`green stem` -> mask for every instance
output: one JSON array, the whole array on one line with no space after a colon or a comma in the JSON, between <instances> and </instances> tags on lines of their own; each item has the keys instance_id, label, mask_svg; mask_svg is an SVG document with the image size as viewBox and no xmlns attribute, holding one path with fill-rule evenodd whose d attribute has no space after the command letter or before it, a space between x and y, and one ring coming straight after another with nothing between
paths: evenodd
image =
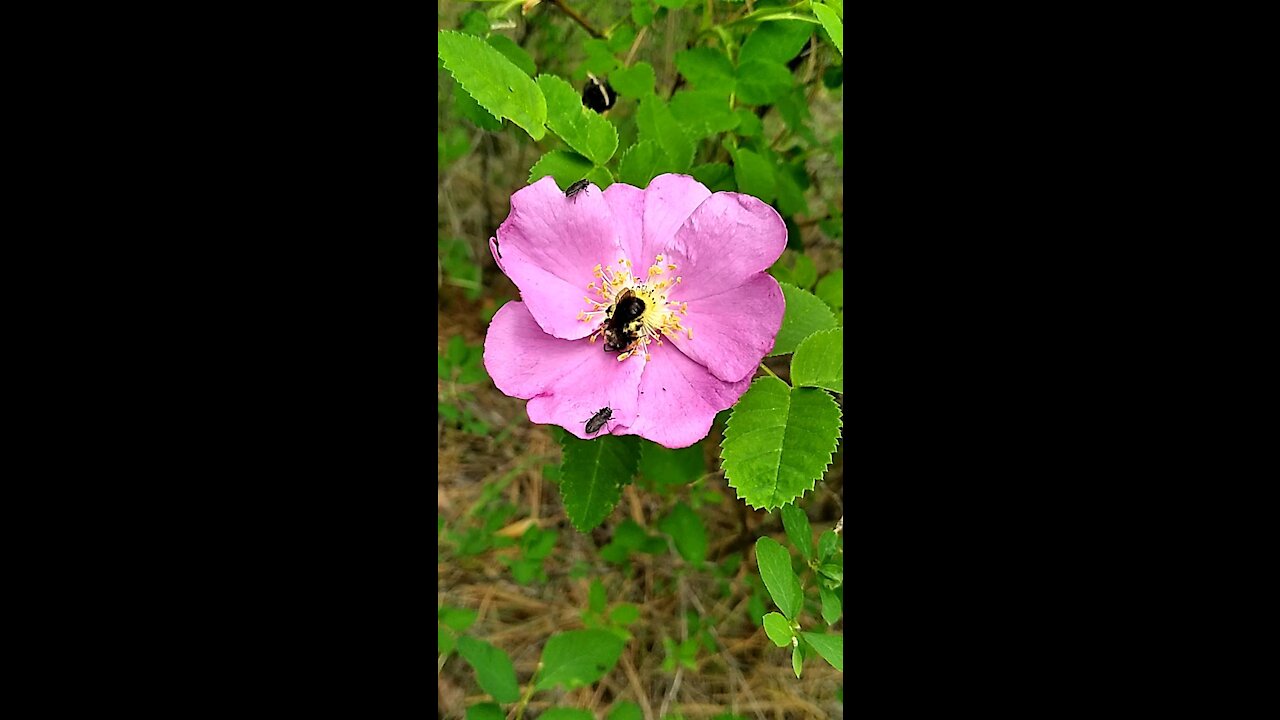
<instances>
[{"instance_id":1,"label":"green stem","mask_svg":"<svg viewBox=\"0 0 1280 720\"><path fill-rule=\"evenodd\" d=\"M535 671L534 676L530 678L528 686L524 694L521 698L519 702L514 720L521 720L526 707L528 704L534 691L537 671Z\"/></svg>"},{"instance_id":2,"label":"green stem","mask_svg":"<svg viewBox=\"0 0 1280 720\"><path fill-rule=\"evenodd\" d=\"M768 374L776 379L782 380L767 366L761 361L760 367L765 370Z\"/></svg>"}]
</instances>

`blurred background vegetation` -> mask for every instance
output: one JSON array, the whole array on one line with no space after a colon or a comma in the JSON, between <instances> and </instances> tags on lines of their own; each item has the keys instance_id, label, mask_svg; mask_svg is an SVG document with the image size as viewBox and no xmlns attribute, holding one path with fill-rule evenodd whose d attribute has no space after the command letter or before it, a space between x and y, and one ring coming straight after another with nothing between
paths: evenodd
<instances>
[{"instance_id":1,"label":"blurred background vegetation","mask_svg":"<svg viewBox=\"0 0 1280 720\"><path fill-rule=\"evenodd\" d=\"M566 148L551 133L536 143L521 129L493 120L438 66L438 501L440 638L438 681L441 717L463 718L468 707L486 699L469 667L457 658L450 639L464 631L507 651L522 683L532 675L543 643L554 631L607 627L629 638L621 662L598 683L578 690L539 693L527 708L528 719L551 706L585 708L604 718L621 703L630 702L645 720L667 717L821 718L842 716L841 674L820 661L805 664L801 679L793 674L790 652L770 644L759 624L769 602L750 556L757 536L785 538L777 513L750 511L726 485L717 460L724 418L719 417L708 439L684 451L645 451L638 480L625 488L622 503L599 529L580 535L565 519L556 483L560 452L555 429L529 423L522 402L499 393L485 373L481 357L485 330L495 311L519 294L492 261L486 243L509 212L509 196L528 182L530 170L547 151ZM816 292L843 323L843 59L815 25L799 54L788 62L795 88L776 103L737 110L734 128L694 130L696 167L724 163L732 172L701 180L715 190L750 190L779 209L788 226L788 250L772 271L778 278ZM686 128L698 124L689 103L674 99L690 86L677 67L676 54L691 48L737 46L755 26L734 21L781 3L689 2L682 0L563 0L580 22L555 3L508 2L440 2L437 28L476 33L532 74L555 73L581 90L589 72L603 79L645 61L654 69L655 90ZM831 529L842 515L843 442L827 475L803 501L815 532ZM606 116L620 134L619 154L636 142L636 99L622 96ZM739 168L742 149L764 164L764 175ZM768 365L786 379L787 363ZM593 39L583 23L606 37Z\"/></svg>"}]
</instances>

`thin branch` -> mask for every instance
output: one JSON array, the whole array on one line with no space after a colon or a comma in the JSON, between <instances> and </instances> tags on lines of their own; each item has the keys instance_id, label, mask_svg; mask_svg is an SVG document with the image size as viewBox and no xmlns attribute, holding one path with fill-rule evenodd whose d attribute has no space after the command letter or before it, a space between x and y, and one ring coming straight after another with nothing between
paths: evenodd
<instances>
[{"instance_id":1,"label":"thin branch","mask_svg":"<svg viewBox=\"0 0 1280 720\"><path fill-rule=\"evenodd\" d=\"M624 63L624 67L630 67L635 54L641 42L644 38L648 29L648 24L640 29L631 47Z\"/></svg>"},{"instance_id":2,"label":"thin branch","mask_svg":"<svg viewBox=\"0 0 1280 720\"><path fill-rule=\"evenodd\" d=\"M568 6L561 0L550 0L550 2L559 8L574 20L595 38L603 38L604 35L591 26L579 13Z\"/></svg>"}]
</instances>

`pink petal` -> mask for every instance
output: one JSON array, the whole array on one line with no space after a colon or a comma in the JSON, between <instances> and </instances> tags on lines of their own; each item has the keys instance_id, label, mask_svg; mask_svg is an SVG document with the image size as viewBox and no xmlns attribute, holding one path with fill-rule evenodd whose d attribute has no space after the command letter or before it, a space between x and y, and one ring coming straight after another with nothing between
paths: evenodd
<instances>
[{"instance_id":1,"label":"pink petal","mask_svg":"<svg viewBox=\"0 0 1280 720\"><path fill-rule=\"evenodd\" d=\"M752 379L749 375L736 382L725 382L714 377L703 367L668 345L660 346L650 345L650 362L629 360L625 363L638 362L645 367L640 379L637 414L634 423L614 433L639 435L669 448L682 448L693 444L707 436L716 413L733 405L749 386Z\"/></svg>"},{"instance_id":2,"label":"pink petal","mask_svg":"<svg viewBox=\"0 0 1280 720\"><path fill-rule=\"evenodd\" d=\"M594 329L593 324L577 320L578 311L589 308L583 297L590 294L586 287L594 280L593 269L598 264L616 263L622 253L612 215L601 191L593 184L568 199L549 175L516 192L511 198L511 212L496 232L495 259L519 289L529 311L542 329L558 338L573 339L587 337Z\"/></svg>"},{"instance_id":3,"label":"pink petal","mask_svg":"<svg viewBox=\"0 0 1280 720\"><path fill-rule=\"evenodd\" d=\"M672 242L678 231L700 205L712 195L708 189L690 176L674 174L665 174L654 178L644 192L643 243L638 257L631 258L634 264L641 269L646 268L654 262L656 255L663 253Z\"/></svg>"},{"instance_id":4,"label":"pink petal","mask_svg":"<svg viewBox=\"0 0 1280 720\"><path fill-rule=\"evenodd\" d=\"M587 439L615 430L635 419L637 410L637 390L643 370L644 360L617 361L617 354L604 352L600 342L558 339L544 332L522 302L509 302L497 311L489 327L484 344L484 366L499 390L510 396L528 399L527 412L531 422L558 425L580 438ZM589 436L585 434L585 423L604 407L612 409L612 418L601 431Z\"/></svg>"},{"instance_id":5,"label":"pink petal","mask_svg":"<svg viewBox=\"0 0 1280 720\"><path fill-rule=\"evenodd\" d=\"M692 341L686 334L667 335L667 339L689 357L707 368L718 378L729 381L750 377L763 358L772 348L782 321L785 303L780 287L773 277L760 272L739 286L719 294L688 301L688 311L681 321L693 331Z\"/></svg>"},{"instance_id":6,"label":"pink petal","mask_svg":"<svg viewBox=\"0 0 1280 720\"><path fill-rule=\"evenodd\" d=\"M643 245L643 224L645 191L631 185L620 183L613 183L603 193L605 201L612 213L619 242L629 260L642 269L648 265L642 265L640 255ZM648 262L653 262L651 257Z\"/></svg>"},{"instance_id":7,"label":"pink petal","mask_svg":"<svg viewBox=\"0 0 1280 720\"><path fill-rule=\"evenodd\" d=\"M786 245L787 234L783 220L773 208L753 196L719 191L700 204L679 229L670 245L666 248L669 262L678 265L674 275L682 276L682 283L674 287L669 295L673 300L691 302L696 299L719 294L742 285L751 277L768 269L780 256Z\"/></svg>"}]
</instances>

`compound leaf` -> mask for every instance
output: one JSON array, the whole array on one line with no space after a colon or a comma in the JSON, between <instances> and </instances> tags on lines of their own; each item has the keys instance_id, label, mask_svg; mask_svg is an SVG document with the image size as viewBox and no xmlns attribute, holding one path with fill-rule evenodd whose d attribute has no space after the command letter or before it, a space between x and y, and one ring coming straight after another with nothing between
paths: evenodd
<instances>
[{"instance_id":1,"label":"compound leaf","mask_svg":"<svg viewBox=\"0 0 1280 720\"><path fill-rule=\"evenodd\" d=\"M445 66L466 92L495 117L507 118L522 128L535 140L544 138L547 107L543 93L529 76L500 52L480 38L453 31L438 31L439 55Z\"/></svg>"},{"instance_id":2,"label":"compound leaf","mask_svg":"<svg viewBox=\"0 0 1280 720\"><path fill-rule=\"evenodd\" d=\"M618 139L616 128L603 116L584 107L578 94L568 82L554 75L542 74L537 77L537 84L546 99L547 109L546 125L569 146L592 161L595 165L602 166L609 160L617 149Z\"/></svg>"}]
</instances>

